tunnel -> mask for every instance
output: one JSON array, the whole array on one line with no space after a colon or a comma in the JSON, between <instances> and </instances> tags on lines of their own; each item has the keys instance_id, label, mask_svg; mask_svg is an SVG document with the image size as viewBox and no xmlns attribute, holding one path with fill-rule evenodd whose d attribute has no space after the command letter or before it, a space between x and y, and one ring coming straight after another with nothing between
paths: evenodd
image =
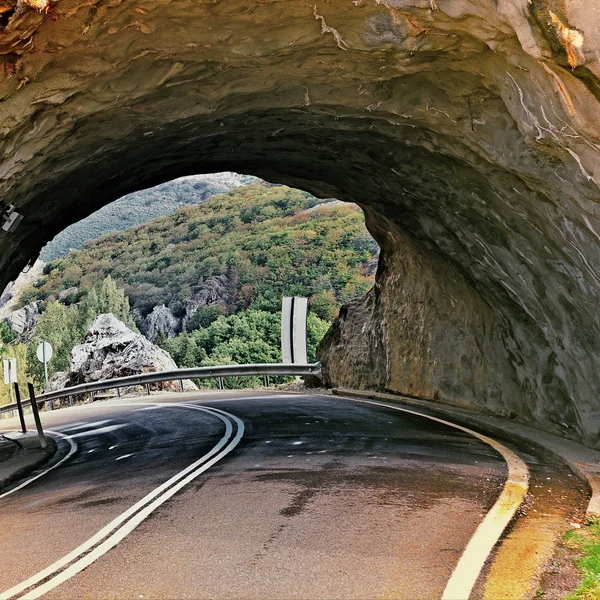
<instances>
[{"instance_id":1,"label":"tunnel","mask_svg":"<svg viewBox=\"0 0 600 600\"><path fill-rule=\"evenodd\" d=\"M124 194L189 174L235 171L361 205L369 228L382 250L375 286L367 295L346 305L320 346L325 385L390 391L513 418L600 448L600 355L598 305L600 289L600 118L600 12L584 0L320 0L309 2L266 0L58 0L7 0L0 4L0 213L0 289L15 277L56 233Z\"/></svg>"}]
</instances>

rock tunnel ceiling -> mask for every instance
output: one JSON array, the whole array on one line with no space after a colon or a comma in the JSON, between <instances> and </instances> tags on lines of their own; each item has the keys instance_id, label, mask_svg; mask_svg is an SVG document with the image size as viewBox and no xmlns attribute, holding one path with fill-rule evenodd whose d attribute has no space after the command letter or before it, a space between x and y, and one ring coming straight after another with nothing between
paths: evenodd
<instances>
[{"instance_id":1,"label":"rock tunnel ceiling","mask_svg":"<svg viewBox=\"0 0 600 600\"><path fill-rule=\"evenodd\" d=\"M600 9L585 0L400 0L258 1L0 0L0 188L4 204L12 204L25 217L13 233L0 232L0 287L7 283L59 230L126 193L186 174L234 170L360 204L366 210L369 227L383 249L376 287L365 297L346 306L321 348L328 384L387 389L512 415L593 445L600 445L600 321L600 209Z\"/></svg>"}]
</instances>

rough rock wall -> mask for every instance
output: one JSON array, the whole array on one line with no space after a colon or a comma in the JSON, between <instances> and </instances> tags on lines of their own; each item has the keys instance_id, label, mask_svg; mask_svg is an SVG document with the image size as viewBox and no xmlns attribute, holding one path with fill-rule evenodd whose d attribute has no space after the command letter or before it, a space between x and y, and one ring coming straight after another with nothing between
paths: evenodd
<instances>
[{"instance_id":1,"label":"rough rock wall","mask_svg":"<svg viewBox=\"0 0 600 600\"><path fill-rule=\"evenodd\" d=\"M371 222L398 229L379 281L381 307L367 304L366 313L378 315L376 331L388 330L389 386L406 389L409 384L425 393L512 411L543 426L597 446L600 442L600 302L600 112L600 14L595 3L584 0L334 0L307 3L285 0L198 0L13 2L6 0L0 20L0 197L26 217L13 233L0 232L0 289L36 256L43 243L68 224L130 191L186 174L232 170L305 189L317 195L357 202L372 212ZM461 359L443 356L452 351L435 318L436 310L460 342ZM456 307L441 304L438 294L443 287L464 296ZM345 313L347 325L362 318L356 304ZM414 276L414 292L404 288L402 274ZM428 343L416 348L398 340L403 336ZM351 339L350 329L337 324L338 339ZM437 358L436 371L427 357L428 347ZM446 274L455 272L458 284L451 284ZM391 302L397 284L398 304Z\"/></svg>"},{"instance_id":2,"label":"rough rock wall","mask_svg":"<svg viewBox=\"0 0 600 600\"><path fill-rule=\"evenodd\" d=\"M320 345L319 357L324 363L325 384L362 389L379 389L466 406L479 406L501 415L531 417L507 350L502 341L502 328L497 322L493 311L458 271L427 250L391 222L367 210L369 228L380 244L381 253L375 286L365 297L354 301L343 308L339 317Z\"/></svg>"}]
</instances>

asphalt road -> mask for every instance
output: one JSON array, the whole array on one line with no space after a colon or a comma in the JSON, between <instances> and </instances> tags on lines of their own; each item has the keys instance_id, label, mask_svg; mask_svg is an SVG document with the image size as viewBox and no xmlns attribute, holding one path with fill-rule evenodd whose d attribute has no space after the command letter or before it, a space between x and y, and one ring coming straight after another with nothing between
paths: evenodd
<instances>
[{"instance_id":1,"label":"asphalt road","mask_svg":"<svg viewBox=\"0 0 600 600\"><path fill-rule=\"evenodd\" d=\"M237 394L235 398L203 394L202 406L218 408L240 419L243 427L230 417L169 403L153 406L139 404L152 399L98 403L43 415L48 426L77 442L77 452L60 467L26 487L0 500L0 590L7 590L31 577L79 546L153 490L220 445L228 453L161 504L115 545L96 559L91 552L89 566L43 594L43 598L439 598L465 546L502 489L508 469L493 449L467 434L438 423L377 406L315 396ZM62 455L70 448L63 440Z\"/></svg>"}]
</instances>

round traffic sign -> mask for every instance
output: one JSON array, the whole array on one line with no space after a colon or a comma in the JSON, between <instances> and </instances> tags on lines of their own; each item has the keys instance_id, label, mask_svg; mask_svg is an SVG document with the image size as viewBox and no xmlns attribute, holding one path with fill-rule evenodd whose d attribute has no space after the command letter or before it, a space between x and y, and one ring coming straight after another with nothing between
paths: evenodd
<instances>
[{"instance_id":1,"label":"round traffic sign","mask_svg":"<svg viewBox=\"0 0 600 600\"><path fill-rule=\"evenodd\" d=\"M51 345L47 342L42 342L37 348L36 354L38 359L41 363L46 363L50 361L53 355L53 349Z\"/></svg>"}]
</instances>

